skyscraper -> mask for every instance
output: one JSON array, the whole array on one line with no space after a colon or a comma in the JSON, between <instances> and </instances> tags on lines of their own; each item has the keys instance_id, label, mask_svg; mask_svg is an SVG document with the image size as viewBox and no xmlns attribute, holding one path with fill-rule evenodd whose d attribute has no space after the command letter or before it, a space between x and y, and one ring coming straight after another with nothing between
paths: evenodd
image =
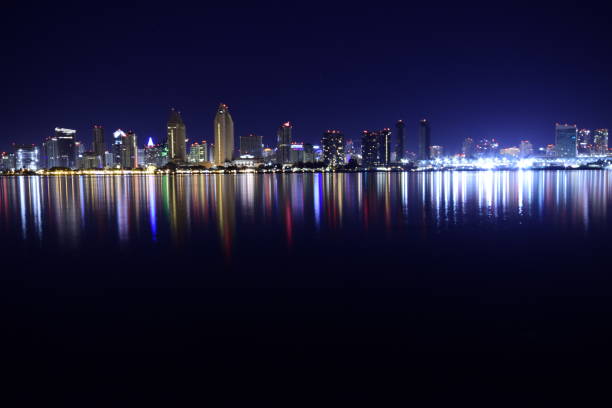
<instances>
[{"instance_id":1,"label":"skyscraper","mask_svg":"<svg viewBox=\"0 0 612 408\"><path fill-rule=\"evenodd\" d=\"M208 161L208 147L206 141L202 141L201 143L194 142L196 143L191 144L188 158L190 163L199 164L203 163Z\"/></svg>"},{"instance_id":2,"label":"skyscraper","mask_svg":"<svg viewBox=\"0 0 612 408\"><path fill-rule=\"evenodd\" d=\"M248 155L252 156L256 158L261 158L263 154L263 144L262 137L254 134L250 134L245 136L240 136L240 155Z\"/></svg>"},{"instance_id":3,"label":"skyscraper","mask_svg":"<svg viewBox=\"0 0 612 408\"><path fill-rule=\"evenodd\" d=\"M608 129L597 129L592 133L594 133L593 138L593 150L596 155L607 155L608 151Z\"/></svg>"},{"instance_id":4,"label":"skyscraper","mask_svg":"<svg viewBox=\"0 0 612 408\"><path fill-rule=\"evenodd\" d=\"M388 165L391 160L391 131L388 127L378 132L379 142L378 146L379 148L378 161L380 165Z\"/></svg>"},{"instance_id":5,"label":"skyscraper","mask_svg":"<svg viewBox=\"0 0 612 408\"><path fill-rule=\"evenodd\" d=\"M362 163L364 167L368 167L375 166L379 164L379 137L378 133L365 130L362 135Z\"/></svg>"},{"instance_id":6,"label":"skyscraper","mask_svg":"<svg viewBox=\"0 0 612 408\"><path fill-rule=\"evenodd\" d=\"M121 129L117 129L113 134L113 143L111 147L111 152L113 156L113 167L122 167L122 147L126 135Z\"/></svg>"},{"instance_id":7,"label":"skyscraper","mask_svg":"<svg viewBox=\"0 0 612 408\"><path fill-rule=\"evenodd\" d=\"M277 132L277 154L276 160L278 164L286 164L291 163L291 146L292 130L292 126L290 122L286 122L280 126Z\"/></svg>"},{"instance_id":8,"label":"skyscraper","mask_svg":"<svg viewBox=\"0 0 612 408\"><path fill-rule=\"evenodd\" d=\"M405 153L405 125L403 121L399 120L396 124L397 135L396 156L396 161L399 162L404 159Z\"/></svg>"},{"instance_id":9,"label":"skyscraper","mask_svg":"<svg viewBox=\"0 0 612 408\"><path fill-rule=\"evenodd\" d=\"M138 167L138 154L136 134L132 131L128 131L122 138L122 141L120 153L121 163L121 167L125 169L134 169Z\"/></svg>"},{"instance_id":10,"label":"skyscraper","mask_svg":"<svg viewBox=\"0 0 612 408\"><path fill-rule=\"evenodd\" d=\"M555 148L557 157L561 157L566 158L576 157L577 153L577 130L576 125L560 124L556 123L556 129Z\"/></svg>"},{"instance_id":11,"label":"skyscraper","mask_svg":"<svg viewBox=\"0 0 612 408\"><path fill-rule=\"evenodd\" d=\"M577 132L577 153L583 155L588 155L592 154L593 142L590 129L579 129Z\"/></svg>"},{"instance_id":12,"label":"skyscraper","mask_svg":"<svg viewBox=\"0 0 612 408\"><path fill-rule=\"evenodd\" d=\"M418 155L418 160L430 160L431 135L431 131L429 122L425 119L422 119L419 123L419 132Z\"/></svg>"},{"instance_id":13,"label":"skyscraper","mask_svg":"<svg viewBox=\"0 0 612 408\"><path fill-rule=\"evenodd\" d=\"M327 166L336 167L343 165L345 163L344 138L343 134L341 132L334 130L329 130L323 134L321 143L323 148L324 161Z\"/></svg>"},{"instance_id":14,"label":"skyscraper","mask_svg":"<svg viewBox=\"0 0 612 408\"><path fill-rule=\"evenodd\" d=\"M169 152L170 161L182 162L186 162L186 127L179 112L172 107L167 124L167 140Z\"/></svg>"},{"instance_id":15,"label":"skyscraper","mask_svg":"<svg viewBox=\"0 0 612 408\"><path fill-rule=\"evenodd\" d=\"M438 159L443 157L443 153L444 151L443 146L436 145L432 145L431 147L430 145L430 158L433 159Z\"/></svg>"},{"instance_id":16,"label":"skyscraper","mask_svg":"<svg viewBox=\"0 0 612 408\"><path fill-rule=\"evenodd\" d=\"M473 139L468 137L464 139L464 141L462 145L462 152L464 156L466 159L470 159L474 157L474 143Z\"/></svg>"},{"instance_id":17,"label":"skyscraper","mask_svg":"<svg viewBox=\"0 0 612 408\"><path fill-rule=\"evenodd\" d=\"M220 104L214 120L214 163L217 165L222 165L226 162L232 160L234 148L234 127L232 118L227 106L224 104Z\"/></svg>"},{"instance_id":18,"label":"skyscraper","mask_svg":"<svg viewBox=\"0 0 612 408\"><path fill-rule=\"evenodd\" d=\"M34 145L15 145L15 167L18 171L24 169L34 171L38 170L39 152L38 148Z\"/></svg>"},{"instance_id":19,"label":"skyscraper","mask_svg":"<svg viewBox=\"0 0 612 408\"><path fill-rule=\"evenodd\" d=\"M531 157L533 154L533 145L527 140L522 140L519 147L520 151L520 157L523 158Z\"/></svg>"},{"instance_id":20,"label":"skyscraper","mask_svg":"<svg viewBox=\"0 0 612 408\"><path fill-rule=\"evenodd\" d=\"M61 128L55 128L55 135L45 140L43 146L46 163L47 168L59 167L68 168L74 168L76 159L76 130Z\"/></svg>"},{"instance_id":21,"label":"skyscraper","mask_svg":"<svg viewBox=\"0 0 612 408\"><path fill-rule=\"evenodd\" d=\"M93 145L92 147L93 153L101 158L102 165L104 166L104 154L106 149L105 145L104 134L104 128L99 125L94 125L93 130Z\"/></svg>"}]
</instances>

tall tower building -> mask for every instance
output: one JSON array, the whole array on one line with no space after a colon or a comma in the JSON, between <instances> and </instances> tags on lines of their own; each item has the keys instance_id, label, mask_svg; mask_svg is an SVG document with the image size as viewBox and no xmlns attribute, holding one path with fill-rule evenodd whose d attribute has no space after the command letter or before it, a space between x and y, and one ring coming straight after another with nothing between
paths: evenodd
<instances>
[{"instance_id":1,"label":"tall tower building","mask_svg":"<svg viewBox=\"0 0 612 408\"><path fill-rule=\"evenodd\" d=\"M111 147L111 151L113 158L113 167L121 167L122 163L122 147L126 135L121 129L117 129L113 134L113 143Z\"/></svg>"},{"instance_id":2,"label":"tall tower building","mask_svg":"<svg viewBox=\"0 0 612 408\"><path fill-rule=\"evenodd\" d=\"M136 134L132 131L128 131L127 134L122 135L122 141L120 151L120 160L122 168L133 169L138 167L138 154Z\"/></svg>"},{"instance_id":3,"label":"tall tower building","mask_svg":"<svg viewBox=\"0 0 612 408\"><path fill-rule=\"evenodd\" d=\"M277 132L277 164L287 164L291 163L291 146L292 130L292 126L290 122L282 123Z\"/></svg>"},{"instance_id":4,"label":"tall tower building","mask_svg":"<svg viewBox=\"0 0 612 408\"><path fill-rule=\"evenodd\" d=\"M468 137L464 139L464 141L462 145L462 152L464 156L466 159L470 159L474 157L474 143L473 139Z\"/></svg>"},{"instance_id":5,"label":"tall tower building","mask_svg":"<svg viewBox=\"0 0 612 408\"><path fill-rule=\"evenodd\" d=\"M101 158L102 164L103 164L105 149L106 151L104 136L104 128L100 125L94 125L93 130L93 153Z\"/></svg>"},{"instance_id":6,"label":"tall tower building","mask_svg":"<svg viewBox=\"0 0 612 408\"><path fill-rule=\"evenodd\" d=\"M396 152L396 161L399 162L404 159L405 153L405 125L403 121L399 120L396 124L397 137Z\"/></svg>"},{"instance_id":7,"label":"tall tower building","mask_svg":"<svg viewBox=\"0 0 612 408\"><path fill-rule=\"evenodd\" d=\"M364 167L375 166L379 164L379 137L378 133L365 130L362 135L362 163Z\"/></svg>"},{"instance_id":8,"label":"tall tower building","mask_svg":"<svg viewBox=\"0 0 612 408\"><path fill-rule=\"evenodd\" d=\"M214 120L214 163L217 165L222 165L227 161L231 161L232 159L234 148L234 127L232 118L227 106L224 104L220 104Z\"/></svg>"},{"instance_id":9,"label":"tall tower building","mask_svg":"<svg viewBox=\"0 0 612 408\"><path fill-rule=\"evenodd\" d=\"M533 145L527 140L522 140L519 147L520 151L520 157L523 158L527 158L532 156L533 154Z\"/></svg>"},{"instance_id":10,"label":"tall tower building","mask_svg":"<svg viewBox=\"0 0 612 408\"><path fill-rule=\"evenodd\" d=\"M61 128L55 128L55 135L46 140L43 145L47 168L59 167L66 168L74 168L76 163L76 130Z\"/></svg>"},{"instance_id":11,"label":"tall tower building","mask_svg":"<svg viewBox=\"0 0 612 408\"><path fill-rule=\"evenodd\" d=\"M608 151L608 129L597 129L593 131L593 150L596 155L607 155Z\"/></svg>"},{"instance_id":12,"label":"tall tower building","mask_svg":"<svg viewBox=\"0 0 612 408\"><path fill-rule=\"evenodd\" d=\"M555 144L556 153L557 157L562 157L567 158L576 157L577 153L577 130L576 125L560 124L557 123L555 128L556 132Z\"/></svg>"},{"instance_id":13,"label":"tall tower building","mask_svg":"<svg viewBox=\"0 0 612 408\"><path fill-rule=\"evenodd\" d=\"M592 153L593 147L593 142L590 130L586 129L579 129L577 132L577 153L583 155L588 155Z\"/></svg>"},{"instance_id":14,"label":"tall tower building","mask_svg":"<svg viewBox=\"0 0 612 408\"><path fill-rule=\"evenodd\" d=\"M167 124L167 141L169 153L169 157L171 161L182 162L186 162L186 127L179 112L172 107Z\"/></svg>"},{"instance_id":15,"label":"tall tower building","mask_svg":"<svg viewBox=\"0 0 612 408\"><path fill-rule=\"evenodd\" d=\"M391 131L388 127L378 132L379 142L379 151L378 158L379 164L384 165L388 165L391 160Z\"/></svg>"},{"instance_id":16,"label":"tall tower building","mask_svg":"<svg viewBox=\"0 0 612 408\"><path fill-rule=\"evenodd\" d=\"M240 136L240 155L248 155L252 156L256 158L261 158L263 155L263 142L262 137L254 134L250 134L246 136Z\"/></svg>"},{"instance_id":17,"label":"tall tower building","mask_svg":"<svg viewBox=\"0 0 612 408\"><path fill-rule=\"evenodd\" d=\"M324 161L327 166L336 167L343 165L345 162L345 154L344 147L345 145L343 133L335 130L329 130L323 134L321 143L323 148Z\"/></svg>"},{"instance_id":18,"label":"tall tower building","mask_svg":"<svg viewBox=\"0 0 612 408\"><path fill-rule=\"evenodd\" d=\"M429 122L425 119L422 119L419 123L419 130L418 153L418 160L430 160L431 135L431 131Z\"/></svg>"}]
</instances>

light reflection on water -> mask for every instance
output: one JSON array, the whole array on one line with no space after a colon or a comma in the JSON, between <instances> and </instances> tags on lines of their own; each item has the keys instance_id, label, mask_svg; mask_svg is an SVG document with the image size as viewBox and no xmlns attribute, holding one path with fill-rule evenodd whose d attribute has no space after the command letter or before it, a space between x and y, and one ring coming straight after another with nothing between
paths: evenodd
<instances>
[{"instance_id":1,"label":"light reflection on water","mask_svg":"<svg viewBox=\"0 0 612 408\"><path fill-rule=\"evenodd\" d=\"M96 240L100 245L163 241L179 247L194 236L218 243L228 257L232 254L232 246L239 233L284 241L286 247L291 248L298 234L326 234L345 231L380 232L382 240L388 234L417 230L423 232L464 227L477 228L483 225L511 228L526 223L587 233L592 230L608 228L607 210L612 200L611 173L604 171L520 171L516 172L460 172L284 175L220 175L91 177L87 176L27 177L0 177L0 230L5 240L42 244L53 243L66 248L78 248L84 240Z\"/></svg>"}]
</instances>

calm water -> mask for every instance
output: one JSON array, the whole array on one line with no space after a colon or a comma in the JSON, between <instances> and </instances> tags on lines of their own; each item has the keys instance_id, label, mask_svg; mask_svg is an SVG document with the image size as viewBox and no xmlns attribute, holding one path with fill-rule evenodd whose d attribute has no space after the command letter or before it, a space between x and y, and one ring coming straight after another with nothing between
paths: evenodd
<instances>
[{"instance_id":1,"label":"calm water","mask_svg":"<svg viewBox=\"0 0 612 408\"><path fill-rule=\"evenodd\" d=\"M5 340L17 347L49 352L144 352L175 351L202 352L217 363L249 361L284 366L287 360L311 364L321 359L380 368L393 361L413 364L425 354L438 356L491 353L508 362L525 353L607 351L610 343L611 282L612 173L604 171L468 172L384 174L244 175L0 178L0 234L2 242L2 293ZM393 359L378 360L379 352Z\"/></svg>"}]
</instances>

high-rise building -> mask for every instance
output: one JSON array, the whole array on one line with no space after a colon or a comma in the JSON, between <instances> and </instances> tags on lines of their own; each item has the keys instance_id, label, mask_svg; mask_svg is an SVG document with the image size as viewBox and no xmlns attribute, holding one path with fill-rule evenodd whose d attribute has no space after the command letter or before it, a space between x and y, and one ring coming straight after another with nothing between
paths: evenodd
<instances>
[{"instance_id":1,"label":"high-rise building","mask_svg":"<svg viewBox=\"0 0 612 408\"><path fill-rule=\"evenodd\" d=\"M208 147L206 141L202 141L201 143L194 142L196 143L191 144L189 154L189 162L195 164L200 164L208 161Z\"/></svg>"},{"instance_id":2,"label":"high-rise building","mask_svg":"<svg viewBox=\"0 0 612 408\"><path fill-rule=\"evenodd\" d=\"M12 153L1 152L0 157L0 171L7 171L14 170L15 168L15 155Z\"/></svg>"},{"instance_id":3,"label":"high-rise building","mask_svg":"<svg viewBox=\"0 0 612 408\"><path fill-rule=\"evenodd\" d=\"M119 169L122 165L122 147L126 134L121 129L117 129L113 134L113 143L111 147L111 152L113 156L113 162L112 166Z\"/></svg>"},{"instance_id":4,"label":"high-rise building","mask_svg":"<svg viewBox=\"0 0 612 408\"><path fill-rule=\"evenodd\" d=\"M102 164L104 167L104 154L106 149L104 137L104 128L100 125L94 125L93 130L93 143L92 148L93 152L101 158Z\"/></svg>"},{"instance_id":5,"label":"high-rise building","mask_svg":"<svg viewBox=\"0 0 612 408\"><path fill-rule=\"evenodd\" d=\"M87 152L79 156L78 164L78 168L87 170L92 169L98 169L102 167L102 160L100 156L94 152Z\"/></svg>"},{"instance_id":6,"label":"high-rise building","mask_svg":"<svg viewBox=\"0 0 612 408\"><path fill-rule=\"evenodd\" d=\"M379 136L377 132L373 132L365 130L362 134L362 166L367 167L375 166L379 164Z\"/></svg>"},{"instance_id":7,"label":"high-rise building","mask_svg":"<svg viewBox=\"0 0 612 408\"><path fill-rule=\"evenodd\" d=\"M472 159L474 156L474 143L473 139L469 137L464 139L462 146L462 152L465 158L468 159Z\"/></svg>"},{"instance_id":8,"label":"high-rise building","mask_svg":"<svg viewBox=\"0 0 612 408\"><path fill-rule=\"evenodd\" d=\"M589 155L592 153L593 145L593 140L591 135L591 131L588 129L579 129L577 132L577 153L581 155Z\"/></svg>"},{"instance_id":9,"label":"high-rise building","mask_svg":"<svg viewBox=\"0 0 612 408\"><path fill-rule=\"evenodd\" d=\"M169 152L169 156L171 161L182 163L186 162L186 128L179 111L172 108L169 117L167 124L167 141Z\"/></svg>"},{"instance_id":10,"label":"high-rise building","mask_svg":"<svg viewBox=\"0 0 612 408\"><path fill-rule=\"evenodd\" d=\"M217 165L223 165L227 162L232 161L234 148L234 126L232 118L227 106L224 104L220 104L214 120L214 163Z\"/></svg>"},{"instance_id":11,"label":"high-rise building","mask_svg":"<svg viewBox=\"0 0 612 408\"><path fill-rule=\"evenodd\" d=\"M24 169L34 171L38 170L39 156L39 149L34 145L15 145L15 169L20 170Z\"/></svg>"},{"instance_id":12,"label":"high-rise building","mask_svg":"<svg viewBox=\"0 0 612 408\"><path fill-rule=\"evenodd\" d=\"M504 148L500 149L499 153L502 157L514 159L520 157L520 155L521 151L519 147L507 147L509 148Z\"/></svg>"},{"instance_id":13,"label":"high-rise building","mask_svg":"<svg viewBox=\"0 0 612 408\"><path fill-rule=\"evenodd\" d=\"M278 164L287 164L291 163L291 148L292 130L292 126L290 122L284 122L279 128L277 132L277 145L276 160Z\"/></svg>"},{"instance_id":14,"label":"high-rise building","mask_svg":"<svg viewBox=\"0 0 612 408\"><path fill-rule=\"evenodd\" d=\"M247 155L252 156L255 158L262 158L263 154L263 142L262 137L254 134L250 134L245 136L240 136L240 155L242 156Z\"/></svg>"},{"instance_id":15,"label":"high-rise building","mask_svg":"<svg viewBox=\"0 0 612 408\"><path fill-rule=\"evenodd\" d=\"M301 142L293 142L290 146L290 162L293 163L303 163L304 161L304 144Z\"/></svg>"},{"instance_id":16,"label":"high-rise building","mask_svg":"<svg viewBox=\"0 0 612 408\"><path fill-rule=\"evenodd\" d=\"M430 124L426 119L422 119L419 123L419 127L418 160L430 160L431 133Z\"/></svg>"},{"instance_id":17,"label":"high-rise building","mask_svg":"<svg viewBox=\"0 0 612 408\"><path fill-rule=\"evenodd\" d=\"M308 143L304 143L303 147L304 163L314 163L315 159L314 148L312 144Z\"/></svg>"},{"instance_id":18,"label":"high-rise building","mask_svg":"<svg viewBox=\"0 0 612 408\"><path fill-rule=\"evenodd\" d=\"M391 155L392 151L391 144L391 131L389 128L385 128L377 133L379 138L379 145L378 143L379 150L378 157L378 161L380 165L386 165L390 164L391 160Z\"/></svg>"},{"instance_id":19,"label":"high-rise building","mask_svg":"<svg viewBox=\"0 0 612 408\"><path fill-rule=\"evenodd\" d=\"M105 167L110 167L111 169L114 165L114 156L112 152L107 151L106 150L104 154L104 158L103 162Z\"/></svg>"},{"instance_id":20,"label":"high-rise building","mask_svg":"<svg viewBox=\"0 0 612 408\"><path fill-rule=\"evenodd\" d=\"M138 163L137 140L136 135L133 131L129 131L122 137L122 141L120 151L120 158L121 168L126 169L134 169L138 167Z\"/></svg>"},{"instance_id":21,"label":"high-rise building","mask_svg":"<svg viewBox=\"0 0 612 408\"><path fill-rule=\"evenodd\" d=\"M439 159L443 157L443 146L436 145L432 145L431 147L430 145L430 158L433 159Z\"/></svg>"},{"instance_id":22,"label":"high-rise building","mask_svg":"<svg viewBox=\"0 0 612 408\"><path fill-rule=\"evenodd\" d=\"M399 162L405 158L405 124L402 120L398 120L396 124L397 137L396 152L396 161Z\"/></svg>"},{"instance_id":23,"label":"high-rise building","mask_svg":"<svg viewBox=\"0 0 612 408\"><path fill-rule=\"evenodd\" d=\"M145 148L145 165L148 166L162 167L169 163L168 153L168 148L166 143L154 145L151 137Z\"/></svg>"},{"instance_id":24,"label":"high-rise building","mask_svg":"<svg viewBox=\"0 0 612 408\"><path fill-rule=\"evenodd\" d=\"M556 156L558 157L567 158L576 157L577 153L577 130L576 125L560 124L557 123L555 129L556 132L555 145Z\"/></svg>"},{"instance_id":25,"label":"high-rise building","mask_svg":"<svg viewBox=\"0 0 612 408\"><path fill-rule=\"evenodd\" d=\"M596 155L608 155L608 129L596 129L593 133L593 150Z\"/></svg>"},{"instance_id":26,"label":"high-rise building","mask_svg":"<svg viewBox=\"0 0 612 408\"><path fill-rule=\"evenodd\" d=\"M340 131L334 130L329 130L323 134L321 142L323 149L324 163L330 167L337 167L345 164L344 137Z\"/></svg>"},{"instance_id":27,"label":"high-rise building","mask_svg":"<svg viewBox=\"0 0 612 408\"><path fill-rule=\"evenodd\" d=\"M46 160L46 164L47 168L59 167L68 168L74 168L76 165L76 158L77 154L76 147L76 130L61 128L55 128L55 135L47 139L43 144L44 155Z\"/></svg>"},{"instance_id":28,"label":"high-rise building","mask_svg":"<svg viewBox=\"0 0 612 408\"><path fill-rule=\"evenodd\" d=\"M520 150L519 156L522 158L527 158L532 156L534 152L533 147L533 146L528 140L524 140L520 142L519 150Z\"/></svg>"},{"instance_id":29,"label":"high-rise building","mask_svg":"<svg viewBox=\"0 0 612 408\"><path fill-rule=\"evenodd\" d=\"M263 155L264 163L268 164L274 161L275 153L273 149L271 148L264 148L263 151Z\"/></svg>"}]
</instances>

